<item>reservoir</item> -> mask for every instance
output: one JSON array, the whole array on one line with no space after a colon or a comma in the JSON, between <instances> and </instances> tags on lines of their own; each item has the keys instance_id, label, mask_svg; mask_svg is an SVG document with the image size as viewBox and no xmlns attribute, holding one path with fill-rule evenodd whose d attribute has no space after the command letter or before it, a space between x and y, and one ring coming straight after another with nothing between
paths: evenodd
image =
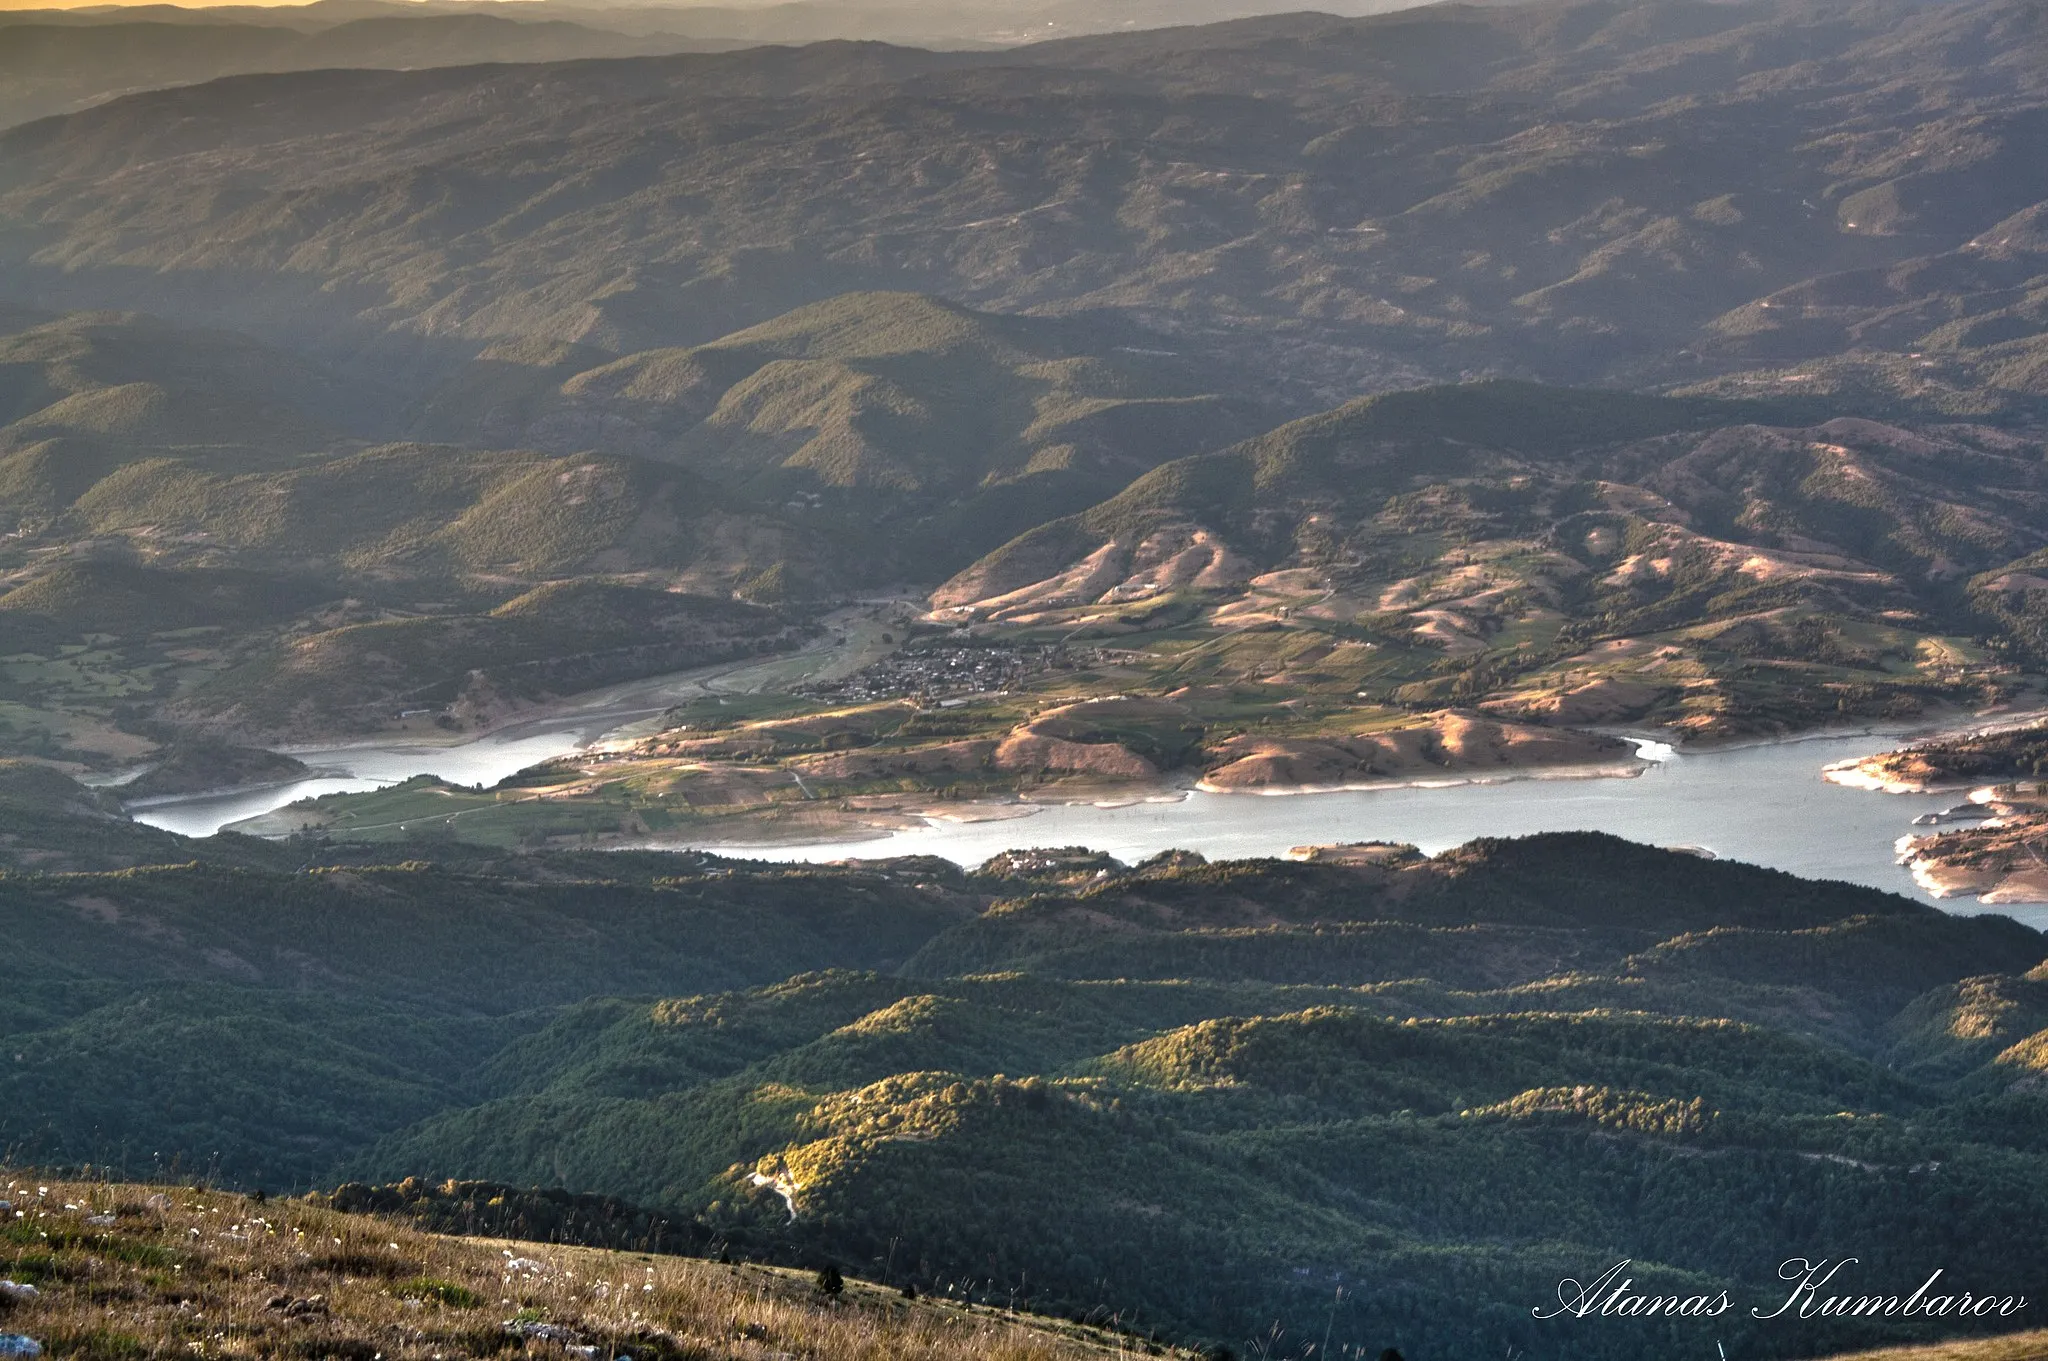
<instances>
[{"instance_id":1,"label":"reservoir","mask_svg":"<svg viewBox=\"0 0 2048 1361\"><path fill-rule=\"evenodd\" d=\"M1893 795L1846 788L1820 779L1823 766L1884 750L1898 743L1897 731L1823 736L1696 753L1671 754L1651 746L1652 762L1635 778L1531 778L1441 786L1280 795L1188 793L1116 806L1053 805L1014 819L942 821L872 839L768 847L707 843L702 849L769 860L806 861L930 854L971 866L1005 849L1079 845L1107 852L1129 863L1172 848L1194 849L1213 859L1277 856L1298 845L1380 840L1411 843L1430 855L1479 837L1505 837L1552 831L1597 830L1656 845L1695 847L1719 857L1776 868L1811 878L1846 880L1933 902L1895 861L1894 842L1909 831L1914 817L1960 803L1961 794ZM1990 909L2048 930L2048 905ZM1974 899L1949 899L1940 906L1964 914L1981 911Z\"/></svg>"},{"instance_id":2,"label":"reservoir","mask_svg":"<svg viewBox=\"0 0 2048 1361\"><path fill-rule=\"evenodd\" d=\"M453 783L490 785L531 765L576 751L586 738L575 726L539 732L512 730L457 745L402 744L349 746L287 751L313 769L313 776L284 784L217 793L144 800L127 806L133 820L188 836L205 837L230 824L281 808L299 800L330 794L362 792L398 783L415 775L429 774Z\"/></svg>"},{"instance_id":3,"label":"reservoir","mask_svg":"<svg viewBox=\"0 0 2048 1361\"><path fill-rule=\"evenodd\" d=\"M1844 788L1821 780L1822 766L1896 746L1902 730L1890 729L1687 753L1645 743L1645 772L1634 778L1529 778L1357 791L1271 795L1176 792L1114 804L1020 805L974 821L935 817L921 827L864 838L772 845L702 842L700 848L738 857L790 862L932 854L971 866L1007 849L1084 845L1131 863L1167 849L1184 848L1218 859L1284 855L1291 846L1373 840L1409 842L1432 854L1478 837L1594 829L1655 845L1684 846L1809 877L1845 880L1932 901L1895 862L1893 845L1918 815L1955 805L1959 794L1893 795ZM294 753L318 771L314 778L271 788L157 802L134 809L137 820L196 837L311 795L373 788L423 773L464 784L490 784L536 762L569 753L616 725L620 711L608 707L506 730L481 740L450 746L400 745L341 747ZM2048 907L2008 906L1996 910L2048 929ZM1947 899L1942 907L1964 913L1981 910L1972 899Z\"/></svg>"}]
</instances>

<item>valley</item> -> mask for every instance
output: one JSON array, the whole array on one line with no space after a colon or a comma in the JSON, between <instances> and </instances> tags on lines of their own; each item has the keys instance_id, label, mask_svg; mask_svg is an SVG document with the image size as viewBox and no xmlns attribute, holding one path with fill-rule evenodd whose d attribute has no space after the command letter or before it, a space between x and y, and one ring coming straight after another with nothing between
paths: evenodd
<instances>
[{"instance_id":1,"label":"valley","mask_svg":"<svg viewBox=\"0 0 2048 1361\"><path fill-rule=\"evenodd\" d=\"M869 608L798 583L896 569L843 560L878 501L804 492L766 509L750 490L689 532L622 512L633 479L682 476L644 455L608 493L588 455L516 455L517 475L500 490L446 484L453 524L437 528L403 498L317 527L366 458L433 481L479 457L453 450L310 455L259 497L280 528L216 541L208 498L259 495L207 469L232 451L146 443L70 506L20 530L18 582L0 603L28 640L8 661L22 705L17 751L113 773L124 750L85 748L80 732L117 742L203 740L300 754L320 738L355 746L590 727L607 696L676 665L745 671L744 696L647 684L636 726L594 757L619 780L566 766L545 802L572 813L576 836L623 825L608 806L623 796L644 830L667 796L744 829L794 798L880 814L938 801L1112 796L1123 785L1265 792L1631 765L1617 726L1705 744L2022 701L2029 692L2035 442L1988 426L1901 427L1840 419L1812 428L1727 423L1778 409L1494 382L1373 397L1209 453L1159 463L1115 495L1002 542L928 593L884 591ZM915 298L854 298L792 316L745 343L896 355L909 325L981 354L998 323ZM899 536L928 537L949 491L914 478L886 494ZM294 564L269 618L233 607L266 565ZM751 513L771 552L803 552L763 568L722 558ZM487 532L519 545L524 560L450 560L447 546ZM1067 464L1034 474L1019 474L1079 506L1089 492ZM530 793L513 793L509 835L546 842ZM139 478L152 491L90 539L77 538ZM14 456L21 476L48 480L49 439ZM389 830L418 816L380 814L376 794L346 820ZM1753 510L1736 514L1724 488L1747 477ZM1982 472L1967 488L1935 472L1961 462ZM874 469L885 487L911 475L889 455ZM841 645L842 616L870 619L860 639ZM431 769L379 761L384 781ZM307 555L322 533L340 533L331 556ZM549 717L575 702L594 710L569 723ZM974 550L947 533L955 563Z\"/></svg>"},{"instance_id":2,"label":"valley","mask_svg":"<svg viewBox=\"0 0 2048 1361\"><path fill-rule=\"evenodd\" d=\"M318 0L313 5L0 12L0 1202L0 1355L68 1361L862 1361L907 1357L1632 1361L1685 1357L2013 1361L2042 1354L2038 1317L1756 1316L1788 1258L1854 1257L1866 1279L2038 1296L2048 1202L2048 871L2048 17L2039 0L1567 0L1290 14L1262 0L890 0L727 6ZM1533 1307L1624 1260L1641 1290L1744 1308L1543 1319Z\"/></svg>"}]
</instances>

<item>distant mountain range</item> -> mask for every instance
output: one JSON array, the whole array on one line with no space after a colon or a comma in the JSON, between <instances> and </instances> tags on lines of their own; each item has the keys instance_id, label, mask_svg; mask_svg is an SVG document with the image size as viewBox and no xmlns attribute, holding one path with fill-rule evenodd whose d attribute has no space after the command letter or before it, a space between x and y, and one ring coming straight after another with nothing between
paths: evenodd
<instances>
[{"instance_id":1,"label":"distant mountain range","mask_svg":"<svg viewBox=\"0 0 2048 1361\"><path fill-rule=\"evenodd\" d=\"M1769 390L1872 391L1977 412L2038 398L2040 318L2027 282L2040 274L2044 71L2039 11L2025 0L1638 6L1605 0L1502 8L1439 7L1359 20L1300 14L969 54L850 43L586 63L255 76L136 96L0 137L0 289L51 308L133 307L363 359L370 344L384 373L455 364L508 337L588 344L616 353L704 342L808 302L858 289L912 289L999 311L1119 310L1197 341L1228 343L1244 364L1320 384L1326 403L1400 383L1488 374L1643 385L1746 379Z\"/></svg>"},{"instance_id":2,"label":"distant mountain range","mask_svg":"<svg viewBox=\"0 0 2048 1361\"><path fill-rule=\"evenodd\" d=\"M1282 0L1114 0L1108 4L1063 0L992 3L982 0L878 0L721 5L576 3L572 0L316 0L281 6L120 5L62 9L0 8L0 127L79 109L142 90L198 83L233 74L348 68L407 69L489 63L544 62L722 50L753 45L860 39L949 48L986 49L1084 34L1217 21L1290 9ZM1350 0L1328 7L1351 14L1401 7L1399 0Z\"/></svg>"}]
</instances>

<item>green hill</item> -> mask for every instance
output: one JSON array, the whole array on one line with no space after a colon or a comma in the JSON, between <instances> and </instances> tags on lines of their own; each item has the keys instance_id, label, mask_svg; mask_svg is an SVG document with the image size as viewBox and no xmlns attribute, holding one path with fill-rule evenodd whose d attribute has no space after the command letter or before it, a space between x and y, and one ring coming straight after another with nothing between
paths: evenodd
<instances>
[{"instance_id":1,"label":"green hill","mask_svg":"<svg viewBox=\"0 0 2048 1361\"><path fill-rule=\"evenodd\" d=\"M1097 876L1000 864L970 875L933 861L793 869L642 853L500 855L450 845L443 865L375 866L372 852L239 842L179 843L183 867L0 876L18 986L1 1005L0 1136L25 1159L102 1166L202 1165L243 1186L457 1178L615 1195L674 1224L677 1243L730 1244L944 1294L1119 1318L1176 1339L1369 1338L1419 1356L1499 1352L1625 1358L1697 1347L1706 1327L1749 1352L1908 1340L1897 1326L1655 1321L1540 1329L1527 1311L1565 1276L1627 1256L1658 1289L1764 1299L1782 1257L1853 1241L1873 1280L1909 1275L1932 1253L1959 1279L2022 1288L2042 1145L2027 977L2048 950L2038 934L1997 917L1953 918L1893 896L1588 837L1562 835L1364 865L1208 864L1187 855Z\"/></svg>"},{"instance_id":2,"label":"green hill","mask_svg":"<svg viewBox=\"0 0 2048 1361\"><path fill-rule=\"evenodd\" d=\"M0 759L0 813L4 813L4 826L0 826L0 872L53 873L105 871L181 861L192 853L189 840L129 821L112 791L90 789L47 765L22 760ZM235 838L217 845L216 853L232 862L247 856L260 863L271 853L272 847Z\"/></svg>"},{"instance_id":3,"label":"green hill","mask_svg":"<svg viewBox=\"0 0 2048 1361\"><path fill-rule=\"evenodd\" d=\"M1869 1178L1882 1179L1902 1221L1923 1224L1911 1178L1899 1173L1940 1146L1959 1179L1997 1179L2004 1154L1964 1149L1978 1096L1952 1096L1889 1073L1884 948L1834 942L1822 970L1783 980L1764 967L1778 946L1645 968L1643 943L1729 904L1757 905L1753 926L1717 925L1788 946L1786 966L1817 957L1791 938L1854 904L1882 920L1928 924L1958 957L1911 982L2032 965L2040 938L2002 925L1965 945L1963 924L1856 890L1826 890L1803 905L1794 882L1582 837L1469 848L1435 863L1377 876L1267 866L1184 868L1115 879L1075 901L1064 973L1052 981L1039 958L944 967L1017 969L941 977L933 953L1062 902L1057 894L1004 903L938 937L910 965L908 978L829 974L727 997L583 1007L509 1049L487 1071L517 1094L437 1117L373 1150L359 1167L603 1187L756 1233L782 1230L904 1270L911 1245L923 1270L970 1257L1068 1303L1142 1302L1176 1327L1255 1331L1277 1313L1314 1336L1335 1282L1350 1333L1394 1335L1415 1352L1465 1354L1509 1339L1536 1354L1640 1355L1690 1334L1582 1329L1566 1341L1535 1331L1510 1304L1458 1311L1415 1292L1448 1253L1484 1300L1541 1299L1573 1262L1629 1254L1676 1290L1768 1273L1776 1233L1763 1186L1808 1186L1799 1233L1892 1244L1895 1231L1870 1217ZM1381 937L1376 970L1334 980L1323 961L1340 952L1346 918L1437 925L1500 974L1494 988L1464 988ZM1181 946L1159 982L1131 982L1133 918ZM1966 1253L1989 1223L1934 1229L1949 1253ZM1561 928L1575 954L1568 973L1533 942ZM1286 917L1319 963L1288 973ZM1752 1349L1786 1339L1724 1329ZM1604 911L1599 884L1629 884ZM1672 915L1646 921L1633 909L1654 902Z\"/></svg>"},{"instance_id":4,"label":"green hill","mask_svg":"<svg viewBox=\"0 0 2048 1361\"><path fill-rule=\"evenodd\" d=\"M296 732L376 731L403 709L434 708L461 725L486 725L520 702L794 646L798 633L770 611L726 598L687 595L593 578L539 587L489 612L419 617L348 625L310 635L223 672L189 697L165 707L165 716L195 728L289 736Z\"/></svg>"},{"instance_id":5,"label":"green hill","mask_svg":"<svg viewBox=\"0 0 2048 1361\"><path fill-rule=\"evenodd\" d=\"M315 583L236 569L166 571L124 561L86 561L61 564L0 595L0 609L25 622L29 617L66 638L95 633L132 636L194 628L231 626L241 629L278 622L321 600Z\"/></svg>"}]
</instances>

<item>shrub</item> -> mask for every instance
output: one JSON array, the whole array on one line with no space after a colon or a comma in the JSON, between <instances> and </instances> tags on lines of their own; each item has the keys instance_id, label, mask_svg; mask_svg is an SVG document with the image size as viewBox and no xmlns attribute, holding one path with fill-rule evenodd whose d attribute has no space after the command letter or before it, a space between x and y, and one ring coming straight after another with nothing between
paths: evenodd
<instances>
[{"instance_id":1,"label":"shrub","mask_svg":"<svg viewBox=\"0 0 2048 1361\"><path fill-rule=\"evenodd\" d=\"M423 1276L406 1283L398 1292L405 1298L434 1301L449 1307L467 1309L480 1306L484 1301L480 1293L456 1283Z\"/></svg>"}]
</instances>

